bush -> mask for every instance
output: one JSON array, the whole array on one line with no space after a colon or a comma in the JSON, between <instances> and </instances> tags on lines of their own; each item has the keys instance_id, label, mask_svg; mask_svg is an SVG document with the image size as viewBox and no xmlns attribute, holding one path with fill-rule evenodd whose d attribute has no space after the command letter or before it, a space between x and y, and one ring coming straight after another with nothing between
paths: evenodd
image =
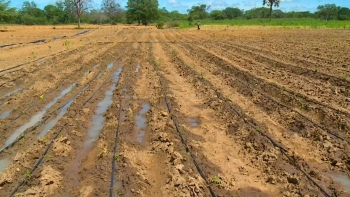
<instances>
[{"instance_id":1,"label":"bush","mask_svg":"<svg viewBox=\"0 0 350 197\"><path fill-rule=\"evenodd\" d=\"M164 27L164 23L162 22L158 22L156 25L157 29L163 29Z\"/></svg>"},{"instance_id":2,"label":"bush","mask_svg":"<svg viewBox=\"0 0 350 197\"><path fill-rule=\"evenodd\" d=\"M180 23L176 21L172 21L174 22L171 22L167 24L167 28L173 28L180 27Z\"/></svg>"}]
</instances>

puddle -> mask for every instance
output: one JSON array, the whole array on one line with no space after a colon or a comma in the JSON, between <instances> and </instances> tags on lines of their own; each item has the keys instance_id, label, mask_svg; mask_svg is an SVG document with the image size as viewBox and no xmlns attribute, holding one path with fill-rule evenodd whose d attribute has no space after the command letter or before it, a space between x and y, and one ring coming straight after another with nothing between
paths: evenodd
<instances>
[{"instance_id":1,"label":"puddle","mask_svg":"<svg viewBox=\"0 0 350 197\"><path fill-rule=\"evenodd\" d=\"M288 173L292 174L292 175L296 173L297 172L293 169L294 168L288 165L285 165L284 168Z\"/></svg>"},{"instance_id":2,"label":"puddle","mask_svg":"<svg viewBox=\"0 0 350 197\"><path fill-rule=\"evenodd\" d=\"M2 173L7 167L11 162L12 161L8 158L4 158L6 159L1 159L0 162L0 173Z\"/></svg>"},{"instance_id":3,"label":"puddle","mask_svg":"<svg viewBox=\"0 0 350 197\"><path fill-rule=\"evenodd\" d=\"M13 94L17 93L18 91L22 90L22 88L18 88L13 91L4 95L2 98L8 97L12 95Z\"/></svg>"},{"instance_id":4,"label":"puddle","mask_svg":"<svg viewBox=\"0 0 350 197\"><path fill-rule=\"evenodd\" d=\"M147 120L143 115L149 111L151 107L149 104L144 104L138 116L136 116L135 120L137 127L138 130L142 129L140 130L142 131L138 133L137 137L137 141L141 143L144 141L145 133L145 131L143 130L146 126Z\"/></svg>"},{"instance_id":5,"label":"puddle","mask_svg":"<svg viewBox=\"0 0 350 197\"><path fill-rule=\"evenodd\" d=\"M72 179L76 179L72 186L73 187L77 186L79 183L78 179L75 178L76 174L78 173L81 157L86 154L93 144L98 138L103 128L105 119L104 114L112 103L113 103L112 96L113 96L113 92L116 88L116 85L119 79L119 76L122 70L120 67L117 72L114 72L114 83L115 84L111 85L110 89L105 92L105 98L97 104L97 108L95 112L95 114L92 118L92 127L88 130L88 134L87 139L84 143L83 148L83 150L77 155L74 166L72 168L73 173L69 175Z\"/></svg>"},{"instance_id":6,"label":"puddle","mask_svg":"<svg viewBox=\"0 0 350 197\"><path fill-rule=\"evenodd\" d=\"M107 64L107 70L112 68L114 65L113 61L112 64L111 62L108 66Z\"/></svg>"},{"instance_id":7,"label":"puddle","mask_svg":"<svg viewBox=\"0 0 350 197\"><path fill-rule=\"evenodd\" d=\"M194 118L188 118L188 120L192 127L198 127L199 125L199 123L198 119Z\"/></svg>"},{"instance_id":8,"label":"puddle","mask_svg":"<svg viewBox=\"0 0 350 197\"><path fill-rule=\"evenodd\" d=\"M139 65L138 64L135 71L136 73L140 71L138 70L142 67Z\"/></svg>"},{"instance_id":9,"label":"puddle","mask_svg":"<svg viewBox=\"0 0 350 197\"><path fill-rule=\"evenodd\" d=\"M48 123L45 126L43 130L39 133L38 138L40 138L44 136L48 133L48 131L52 129L63 116L67 113L68 107L72 104L74 100L73 99L67 103L60 111L60 112L56 118L52 120Z\"/></svg>"},{"instance_id":10,"label":"puddle","mask_svg":"<svg viewBox=\"0 0 350 197\"><path fill-rule=\"evenodd\" d=\"M11 111L7 111L5 112L4 112L0 115L0 119L4 119L8 117L10 115Z\"/></svg>"},{"instance_id":11,"label":"puddle","mask_svg":"<svg viewBox=\"0 0 350 197\"><path fill-rule=\"evenodd\" d=\"M104 114L112 103L113 103L112 96L113 96L113 92L116 88L116 84L119 80L119 76L122 70L120 67L117 72L114 73L114 83L110 88L105 94L105 98L101 101L98 103L96 112L92 119L93 126L89 129L88 134L88 139L84 144L84 149L87 150L92 146L93 142L97 140L100 133L103 128L105 119Z\"/></svg>"},{"instance_id":12,"label":"puddle","mask_svg":"<svg viewBox=\"0 0 350 197\"><path fill-rule=\"evenodd\" d=\"M343 186L344 190L348 193L350 193L350 178L345 175L331 175L331 176L335 181Z\"/></svg>"},{"instance_id":13,"label":"puddle","mask_svg":"<svg viewBox=\"0 0 350 197\"><path fill-rule=\"evenodd\" d=\"M5 144L5 146L7 146L13 143L16 139L19 136L27 129L33 126L39 122L40 121L41 121L44 115L47 111L49 109L61 98L71 91L75 85L77 83L74 83L60 93L60 95L58 96L48 104L40 112L33 116L32 116L31 120L16 130L14 132L7 140Z\"/></svg>"}]
</instances>

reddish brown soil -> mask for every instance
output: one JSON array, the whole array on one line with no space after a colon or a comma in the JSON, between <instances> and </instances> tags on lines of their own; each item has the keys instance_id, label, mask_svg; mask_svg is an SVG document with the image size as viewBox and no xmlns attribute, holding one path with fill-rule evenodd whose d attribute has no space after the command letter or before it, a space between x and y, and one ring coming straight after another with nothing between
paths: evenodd
<instances>
[{"instance_id":1,"label":"reddish brown soil","mask_svg":"<svg viewBox=\"0 0 350 197\"><path fill-rule=\"evenodd\" d=\"M21 37L21 27L10 27L2 33L13 33L25 42L43 38L48 40L42 43L17 45L0 49L0 128L2 132L0 139L1 148L13 142L0 152L0 196L109 196L219 196L349 196L350 168L350 60L347 54L350 46L346 40L349 32L336 30L291 30L260 28L205 28L201 31L191 30L161 30L131 26L110 26L92 27L88 33L78 36L73 36L77 30L59 25L56 29L36 26L36 34ZM49 40L50 36L67 36L59 40Z\"/></svg>"}]
</instances>

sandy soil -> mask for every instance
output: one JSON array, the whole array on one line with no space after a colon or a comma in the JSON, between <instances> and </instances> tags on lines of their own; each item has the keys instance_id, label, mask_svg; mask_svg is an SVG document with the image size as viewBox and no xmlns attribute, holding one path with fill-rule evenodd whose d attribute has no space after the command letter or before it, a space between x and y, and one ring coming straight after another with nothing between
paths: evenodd
<instances>
[{"instance_id":1,"label":"sandy soil","mask_svg":"<svg viewBox=\"0 0 350 197\"><path fill-rule=\"evenodd\" d=\"M145 196L291 196L295 197L328 196L346 197L350 195L350 68L348 31L332 30L303 30L259 27L205 27L201 30L158 30L153 27L119 26L86 26L87 32L80 35L74 35L85 30L77 30L72 26L36 26L30 27L14 26L8 27L0 26L0 45L17 42L17 45L0 48L0 145L0 196ZM37 43L27 43L41 38L46 41Z\"/></svg>"}]
</instances>

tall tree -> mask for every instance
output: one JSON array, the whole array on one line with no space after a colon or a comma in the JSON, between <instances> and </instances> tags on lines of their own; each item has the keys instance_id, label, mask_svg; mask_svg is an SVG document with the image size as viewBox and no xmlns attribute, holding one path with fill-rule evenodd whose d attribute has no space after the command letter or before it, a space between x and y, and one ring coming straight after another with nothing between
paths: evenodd
<instances>
[{"instance_id":1,"label":"tall tree","mask_svg":"<svg viewBox=\"0 0 350 197\"><path fill-rule=\"evenodd\" d=\"M137 20L139 25L141 21L143 25L147 25L149 21L159 18L159 13L158 9L159 3L158 5L158 0L128 0L126 8L127 8L127 18L128 22L133 22L131 21Z\"/></svg>"},{"instance_id":2,"label":"tall tree","mask_svg":"<svg viewBox=\"0 0 350 197\"><path fill-rule=\"evenodd\" d=\"M263 0L263 4L265 7L265 5L269 6L270 10L270 22L272 19L272 8L273 6L278 7L279 7L280 3L280 0Z\"/></svg>"},{"instance_id":3,"label":"tall tree","mask_svg":"<svg viewBox=\"0 0 350 197\"><path fill-rule=\"evenodd\" d=\"M341 7L337 10L339 10L338 13L338 20L350 20L350 9L346 7Z\"/></svg>"},{"instance_id":4,"label":"tall tree","mask_svg":"<svg viewBox=\"0 0 350 197\"><path fill-rule=\"evenodd\" d=\"M227 18L227 17L226 13L221 10L212 10L210 14L210 17L215 20L222 20L226 18Z\"/></svg>"},{"instance_id":5,"label":"tall tree","mask_svg":"<svg viewBox=\"0 0 350 197\"><path fill-rule=\"evenodd\" d=\"M189 15L189 21L193 20L202 19L200 20L207 18L208 18L209 14L207 11L210 7L205 4L203 4L196 6L192 6L192 8L187 10Z\"/></svg>"},{"instance_id":6,"label":"tall tree","mask_svg":"<svg viewBox=\"0 0 350 197\"><path fill-rule=\"evenodd\" d=\"M108 16L111 22L113 21L113 17L114 19L117 15L119 11L120 13L122 10L120 4L118 3L114 0L103 0L102 3L102 9L104 13Z\"/></svg>"},{"instance_id":7,"label":"tall tree","mask_svg":"<svg viewBox=\"0 0 350 197\"><path fill-rule=\"evenodd\" d=\"M333 19L335 19L337 17L338 13L338 7L334 4L326 4L324 5L319 5L317 8L317 14L324 19L328 21L328 20Z\"/></svg>"},{"instance_id":8,"label":"tall tree","mask_svg":"<svg viewBox=\"0 0 350 197\"><path fill-rule=\"evenodd\" d=\"M15 18L16 14L16 8L11 8L9 7L10 1L5 2L4 0L0 0L0 22L10 23Z\"/></svg>"},{"instance_id":9,"label":"tall tree","mask_svg":"<svg viewBox=\"0 0 350 197\"><path fill-rule=\"evenodd\" d=\"M243 11L238 8L228 7L226 8L222 11L226 14L227 18L232 19L236 18L237 17L241 17L243 15Z\"/></svg>"},{"instance_id":10,"label":"tall tree","mask_svg":"<svg viewBox=\"0 0 350 197\"><path fill-rule=\"evenodd\" d=\"M81 28L81 17L84 12L88 10L90 6L91 0L71 0L74 7L74 11L78 19L78 28Z\"/></svg>"}]
</instances>

